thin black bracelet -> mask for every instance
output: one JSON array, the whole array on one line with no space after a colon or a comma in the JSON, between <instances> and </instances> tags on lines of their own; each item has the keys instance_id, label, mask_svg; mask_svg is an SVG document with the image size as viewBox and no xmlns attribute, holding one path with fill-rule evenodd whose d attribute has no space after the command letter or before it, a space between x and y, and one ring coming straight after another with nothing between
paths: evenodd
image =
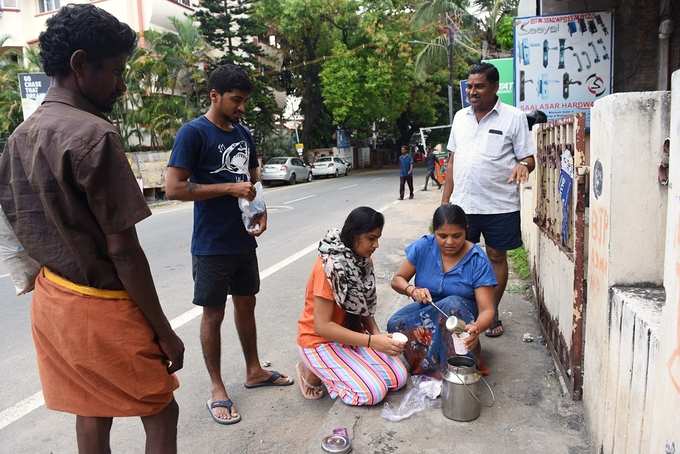
<instances>
[{"instance_id":1,"label":"thin black bracelet","mask_svg":"<svg viewBox=\"0 0 680 454\"><path fill-rule=\"evenodd\" d=\"M368 337L367 349L368 347L369 349L371 340L371 335L369 332Z\"/></svg>"},{"instance_id":2,"label":"thin black bracelet","mask_svg":"<svg viewBox=\"0 0 680 454\"><path fill-rule=\"evenodd\" d=\"M408 284L405 289L404 291L406 296L407 296L411 297L412 296L408 294L408 289L409 287L413 287L414 289L416 288L415 285L411 284Z\"/></svg>"}]
</instances>

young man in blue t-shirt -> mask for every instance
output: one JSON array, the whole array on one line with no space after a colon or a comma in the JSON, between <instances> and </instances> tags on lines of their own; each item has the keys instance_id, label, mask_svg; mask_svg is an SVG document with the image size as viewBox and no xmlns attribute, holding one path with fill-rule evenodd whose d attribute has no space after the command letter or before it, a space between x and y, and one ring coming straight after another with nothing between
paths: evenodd
<instances>
[{"instance_id":1,"label":"young man in blue t-shirt","mask_svg":"<svg viewBox=\"0 0 680 454\"><path fill-rule=\"evenodd\" d=\"M403 200L405 189L405 183L408 184L410 193L409 198L413 199L414 195L413 190L413 160L409 154L408 147L405 145L401 147L401 156L399 157L400 173L400 195L399 200Z\"/></svg>"},{"instance_id":2,"label":"young man in blue t-shirt","mask_svg":"<svg viewBox=\"0 0 680 454\"><path fill-rule=\"evenodd\" d=\"M232 424L238 422L241 418L227 393L221 374L221 340L220 333L227 297L231 293L235 311L235 323L246 361L246 387L291 385L293 380L282 374L262 369L258 356L254 310L260 284L255 237L261 235L267 228L267 213L255 220L256 227L250 234L243 225L237 198L253 199L255 195L254 183L259 180L259 170L253 139L248 129L239 123L253 88L246 72L239 66L229 64L218 67L210 76L208 86L211 104L207 113L184 125L177 133L166 175L166 194L168 198L194 202L194 223L191 247L194 285L194 304L203 307L200 334L203 353L212 384L212 395L207 405L213 419L220 424Z\"/></svg>"}]
</instances>

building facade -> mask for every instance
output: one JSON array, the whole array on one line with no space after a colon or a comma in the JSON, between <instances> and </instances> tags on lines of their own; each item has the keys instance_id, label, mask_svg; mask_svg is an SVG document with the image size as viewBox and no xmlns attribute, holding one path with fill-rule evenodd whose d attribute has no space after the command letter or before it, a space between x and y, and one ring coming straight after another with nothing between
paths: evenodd
<instances>
[{"instance_id":1,"label":"building facade","mask_svg":"<svg viewBox=\"0 0 680 454\"><path fill-rule=\"evenodd\" d=\"M37 42L40 32L45 29L45 23L60 7L70 3L91 3L109 12L121 21L126 23L138 33L151 29L166 31L173 31L170 17L181 17L185 14L192 14L197 2L190 0L97 0L93 1L73 0L0 0L0 36L7 36L2 48L22 48L33 45Z\"/></svg>"}]
</instances>

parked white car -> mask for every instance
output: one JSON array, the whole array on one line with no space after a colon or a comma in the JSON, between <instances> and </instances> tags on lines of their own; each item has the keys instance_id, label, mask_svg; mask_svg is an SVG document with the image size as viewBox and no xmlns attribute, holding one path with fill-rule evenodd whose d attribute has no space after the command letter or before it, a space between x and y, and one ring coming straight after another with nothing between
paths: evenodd
<instances>
[{"instance_id":1,"label":"parked white car","mask_svg":"<svg viewBox=\"0 0 680 454\"><path fill-rule=\"evenodd\" d=\"M294 184L298 182L311 181L313 177L312 171L300 158L294 157L273 157L263 167L261 174L261 179L264 184L277 181L286 182L289 184Z\"/></svg>"},{"instance_id":2,"label":"parked white car","mask_svg":"<svg viewBox=\"0 0 680 454\"><path fill-rule=\"evenodd\" d=\"M321 176L333 176L337 177L341 175L346 175L349 173L349 169L346 163L341 158L335 157L319 157L314 163L312 167L312 172L314 177Z\"/></svg>"}]
</instances>

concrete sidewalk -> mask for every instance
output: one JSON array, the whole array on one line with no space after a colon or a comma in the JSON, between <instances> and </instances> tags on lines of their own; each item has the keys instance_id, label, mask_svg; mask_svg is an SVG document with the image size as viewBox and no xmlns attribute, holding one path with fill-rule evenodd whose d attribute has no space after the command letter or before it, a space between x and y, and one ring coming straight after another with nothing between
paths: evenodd
<instances>
[{"instance_id":1,"label":"concrete sidewalk","mask_svg":"<svg viewBox=\"0 0 680 454\"><path fill-rule=\"evenodd\" d=\"M482 338L483 350L493 373L487 378L496 395L496 404L491 408L483 408L480 418L473 422L461 423L444 418L439 407L427 409L400 422L389 422L380 416L383 404L370 408L352 408L337 400L317 428L305 432L308 441L300 452L321 453L320 440L335 428L346 427L350 434L355 452L363 454L410 453L529 453L574 454L591 452L584 427L582 405L563 395L553 361L545 346L540 341L540 331L533 304L527 297L527 283L512 278L500 309L507 333L498 339ZM377 320L384 327L387 319L404 301L390 287L390 279L403 259L405 246L428 231L432 215L439 203L441 192L431 189L427 192L417 191L414 199L400 202L386 213L386 225L380 247L375 256L379 293ZM398 406L406 390L388 395L388 400ZM530 333L538 339L532 343L522 342L524 333ZM308 401L306 405L313 406L320 402Z\"/></svg>"}]
</instances>

